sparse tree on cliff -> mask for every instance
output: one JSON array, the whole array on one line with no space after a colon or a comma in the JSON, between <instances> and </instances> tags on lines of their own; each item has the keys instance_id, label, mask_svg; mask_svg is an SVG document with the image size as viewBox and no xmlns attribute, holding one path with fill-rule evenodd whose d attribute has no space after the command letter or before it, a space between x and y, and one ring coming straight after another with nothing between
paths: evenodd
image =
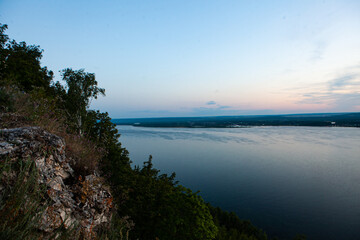
<instances>
[{"instance_id":1,"label":"sparse tree on cliff","mask_svg":"<svg viewBox=\"0 0 360 240\"><path fill-rule=\"evenodd\" d=\"M82 69L78 70L72 70L70 67L61 71L62 76L64 81L66 82L64 98L65 107L67 111L69 116L68 116L76 131L81 135L83 135L84 124L87 114L88 109L92 99L96 99L100 95L105 95L105 89L98 87L95 78L95 74L86 72Z\"/></svg>"}]
</instances>

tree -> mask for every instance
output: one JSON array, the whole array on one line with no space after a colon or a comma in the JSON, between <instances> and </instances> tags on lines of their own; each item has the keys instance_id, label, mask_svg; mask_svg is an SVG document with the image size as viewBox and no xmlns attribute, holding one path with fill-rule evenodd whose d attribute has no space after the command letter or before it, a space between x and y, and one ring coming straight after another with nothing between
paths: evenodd
<instances>
[{"instance_id":1,"label":"tree","mask_svg":"<svg viewBox=\"0 0 360 240\"><path fill-rule=\"evenodd\" d=\"M260 229L252 225L250 221L246 220L242 220L233 212L227 212L217 207L217 208L208 205L208 207L214 220L216 226L218 227L219 231L217 235L215 240L229 240L227 239L236 240L267 240L268 238L266 234Z\"/></svg>"},{"instance_id":2,"label":"tree","mask_svg":"<svg viewBox=\"0 0 360 240\"><path fill-rule=\"evenodd\" d=\"M117 129L115 124L111 120L107 112L103 112L91 110L88 110L86 120L84 123L84 130L88 138L95 142L103 148L105 148L110 145L117 143L120 136Z\"/></svg>"},{"instance_id":3,"label":"tree","mask_svg":"<svg viewBox=\"0 0 360 240\"><path fill-rule=\"evenodd\" d=\"M0 79L1 85L10 84L14 84L24 91L30 91L37 87L43 88L48 90L50 87L50 83L53 78L53 72L48 70L46 67L41 67L40 62L43 50L39 46L33 45L28 45L24 42L19 43L14 40L9 41L9 37L4 33L8 26L0 24Z\"/></svg>"},{"instance_id":4,"label":"tree","mask_svg":"<svg viewBox=\"0 0 360 240\"><path fill-rule=\"evenodd\" d=\"M85 120L87 115L87 111L92 99L97 99L98 95L105 95L105 89L98 87L95 78L95 74L86 72L82 69L78 70L72 70L70 67L61 71L63 79L66 83L64 99L65 108L68 114L68 118L77 132L81 135L83 135L84 125Z\"/></svg>"},{"instance_id":5,"label":"tree","mask_svg":"<svg viewBox=\"0 0 360 240\"><path fill-rule=\"evenodd\" d=\"M5 65L5 59L7 54L5 48L6 42L7 42L9 38L5 33L5 32L8 27L6 24L2 25L1 23L0 25L0 80L1 82L3 78L3 74Z\"/></svg>"},{"instance_id":6,"label":"tree","mask_svg":"<svg viewBox=\"0 0 360 240\"><path fill-rule=\"evenodd\" d=\"M48 97L53 88L50 85L53 78L53 72L48 70L46 67L41 67L40 62L43 50L39 46L33 45L28 45L24 42L17 43L15 40L10 40L8 36L5 32L7 28L7 24L0 24L0 111L12 111L14 102L12 90L20 90L26 92L42 92Z\"/></svg>"},{"instance_id":7,"label":"tree","mask_svg":"<svg viewBox=\"0 0 360 240\"><path fill-rule=\"evenodd\" d=\"M175 180L175 175L174 173L169 176L166 174L159 174L159 170L153 168L151 155L149 161L145 162L142 168L136 167L128 176L125 174L120 175L122 184L128 187L128 200L119 205L119 213L125 214L131 216L135 223L135 229L130 233L132 238L137 239L180 239L190 239L197 240L213 239L216 237L217 229L207 206L202 198L196 193L178 184Z\"/></svg>"},{"instance_id":8,"label":"tree","mask_svg":"<svg viewBox=\"0 0 360 240\"><path fill-rule=\"evenodd\" d=\"M5 33L5 32L8 27L6 24L1 24L0 22L0 49L3 49L5 47L5 43L7 42L9 38Z\"/></svg>"}]
</instances>

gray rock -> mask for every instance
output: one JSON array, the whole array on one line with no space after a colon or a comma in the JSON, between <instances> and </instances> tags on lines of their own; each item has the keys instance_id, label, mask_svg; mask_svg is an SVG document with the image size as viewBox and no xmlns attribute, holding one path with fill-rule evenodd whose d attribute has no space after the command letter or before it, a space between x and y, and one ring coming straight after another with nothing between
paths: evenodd
<instances>
[{"instance_id":1,"label":"gray rock","mask_svg":"<svg viewBox=\"0 0 360 240\"><path fill-rule=\"evenodd\" d=\"M34 160L39 173L38 182L46 186L46 194L50 202L46 209L42 214L38 229L44 232L44 237L49 236L58 228L63 225L66 228L80 228L75 232L82 232L86 239L91 239L96 237L96 229L102 224L108 224L111 219L113 205L111 193L104 185L104 180L96 173L83 177L84 180L76 179L74 172L70 165L70 161L66 156L66 147L64 139L58 136L49 133L38 127L23 127L25 128L4 129L0 130L0 159L10 159L10 161L17 161L20 159L28 158ZM10 173L2 177L12 178L16 179L16 173ZM66 185L64 180L72 178L71 185ZM0 194L3 188L4 187L0 187Z\"/></svg>"}]
</instances>

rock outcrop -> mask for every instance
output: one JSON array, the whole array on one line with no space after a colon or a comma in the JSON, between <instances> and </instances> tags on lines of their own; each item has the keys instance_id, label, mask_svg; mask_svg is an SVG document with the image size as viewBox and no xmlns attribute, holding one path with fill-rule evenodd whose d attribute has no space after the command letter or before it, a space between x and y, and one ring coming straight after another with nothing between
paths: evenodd
<instances>
[{"instance_id":1,"label":"rock outcrop","mask_svg":"<svg viewBox=\"0 0 360 240\"><path fill-rule=\"evenodd\" d=\"M20 159L29 159L35 162L39 175L38 182L46 187L46 197L50 203L48 205L41 218L38 229L44 232L44 236L49 235L57 229L62 226L66 228L75 228L75 232L82 235L86 239L90 239L96 236L97 229L103 225L109 224L112 213L112 197L109 190L104 184L104 180L95 172L93 174L83 177L74 175L74 172L69 163L71 161L66 157L65 143L62 138L47 132L37 127L23 127L25 128L4 129L0 130L0 160L18 161Z\"/></svg>"}]
</instances>

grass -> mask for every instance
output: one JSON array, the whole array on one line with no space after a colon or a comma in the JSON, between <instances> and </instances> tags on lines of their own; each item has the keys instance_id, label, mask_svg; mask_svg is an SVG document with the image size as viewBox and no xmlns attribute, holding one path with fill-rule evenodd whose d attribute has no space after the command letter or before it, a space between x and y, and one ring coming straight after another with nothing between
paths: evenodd
<instances>
[{"instance_id":1,"label":"grass","mask_svg":"<svg viewBox=\"0 0 360 240\"><path fill-rule=\"evenodd\" d=\"M0 174L1 183L3 187L0 198L0 239L35 239L40 235L36 229L43 212L47 207L45 195L45 190L38 182L38 172L34 162L30 160L21 160L16 162L12 162L8 159L1 161Z\"/></svg>"},{"instance_id":2,"label":"grass","mask_svg":"<svg viewBox=\"0 0 360 240\"><path fill-rule=\"evenodd\" d=\"M47 131L63 138L66 143L66 154L72 161L71 165L77 174L85 176L94 172L98 167L99 163L103 156L103 151L85 137L75 134L69 131L69 127L66 123L65 119L66 113L60 110L57 104L56 100L47 98L41 91L31 93L31 94L22 92L18 90L15 88L5 88L6 93L14 100L13 107L17 111L9 113L1 113L0 118L1 119L0 128L10 128L30 126L38 126Z\"/></svg>"}]
</instances>

